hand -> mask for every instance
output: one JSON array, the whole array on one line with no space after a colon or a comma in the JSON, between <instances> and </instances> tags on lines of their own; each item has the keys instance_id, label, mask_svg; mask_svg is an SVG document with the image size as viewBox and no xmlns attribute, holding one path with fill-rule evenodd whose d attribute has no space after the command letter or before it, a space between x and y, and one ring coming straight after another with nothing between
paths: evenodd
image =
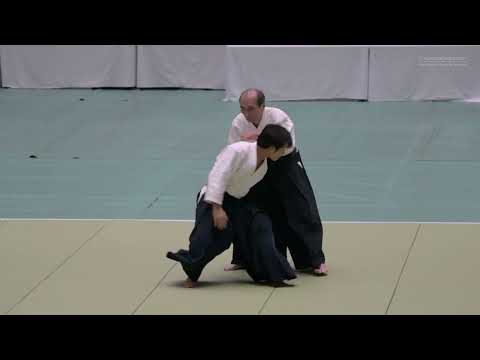
<instances>
[{"instance_id":1,"label":"hand","mask_svg":"<svg viewBox=\"0 0 480 360\"><path fill-rule=\"evenodd\" d=\"M212 213L214 225L217 229L222 230L224 230L227 226L228 220L229 220L227 215L223 208L219 205L217 204L213 204L212 207Z\"/></svg>"},{"instance_id":2,"label":"hand","mask_svg":"<svg viewBox=\"0 0 480 360\"><path fill-rule=\"evenodd\" d=\"M243 132L245 133L241 134L241 139L242 141L246 141L253 142L257 140L258 136L259 135L255 132Z\"/></svg>"}]
</instances>

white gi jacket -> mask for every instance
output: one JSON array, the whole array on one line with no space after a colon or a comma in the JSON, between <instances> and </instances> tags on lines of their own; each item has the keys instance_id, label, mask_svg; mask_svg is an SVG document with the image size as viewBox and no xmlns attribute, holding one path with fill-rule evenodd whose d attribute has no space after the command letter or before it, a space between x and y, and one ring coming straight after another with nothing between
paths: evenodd
<instances>
[{"instance_id":1,"label":"white gi jacket","mask_svg":"<svg viewBox=\"0 0 480 360\"><path fill-rule=\"evenodd\" d=\"M256 142L247 142L241 141L226 146L217 157L214 165L208 176L208 181L207 185L203 187L199 199L205 193L204 201L210 201L221 205L223 202L223 197L225 192L234 197L239 199L245 196L253 186L263 178L267 171L267 163L266 158L256 171L255 169L257 164L257 146Z\"/></svg>"},{"instance_id":2,"label":"white gi jacket","mask_svg":"<svg viewBox=\"0 0 480 360\"><path fill-rule=\"evenodd\" d=\"M228 143L230 144L241 141L241 135L245 132L255 132L259 135L266 125L271 124L280 125L290 132L292 139L292 147L287 150L284 156L290 154L294 149L296 145L295 138L294 124L287 114L280 109L272 107L265 107L261 120L259 124L258 128L248 121L246 120L245 116L241 113L236 116L233 121L229 132Z\"/></svg>"}]
</instances>

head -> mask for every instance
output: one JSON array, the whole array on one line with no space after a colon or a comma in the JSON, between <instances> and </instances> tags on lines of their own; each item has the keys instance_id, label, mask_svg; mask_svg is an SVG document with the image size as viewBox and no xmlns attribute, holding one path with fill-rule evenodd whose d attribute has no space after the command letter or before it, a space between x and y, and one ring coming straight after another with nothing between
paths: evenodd
<instances>
[{"instance_id":1,"label":"head","mask_svg":"<svg viewBox=\"0 0 480 360\"><path fill-rule=\"evenodd\" d=\"M248 89L243 91L239 99L241 112L249 122L257 127L262 117L265 106L265 96L261 90L255 89Z\"/></svg>"},{"instance_id":2,"label":"head","mask_svg":"<svg viewBox=\"0 0 480 360\"><path fill-rule=\"evenodd\" d=\"M266 157L270 158L271 160L275 161L285 154L286 150L292 146L292 139L290 133L286 129L279 125L268 124L263 130L259 136L257 140L257 144L264 152Z\"/></svg>"}]
</instances>

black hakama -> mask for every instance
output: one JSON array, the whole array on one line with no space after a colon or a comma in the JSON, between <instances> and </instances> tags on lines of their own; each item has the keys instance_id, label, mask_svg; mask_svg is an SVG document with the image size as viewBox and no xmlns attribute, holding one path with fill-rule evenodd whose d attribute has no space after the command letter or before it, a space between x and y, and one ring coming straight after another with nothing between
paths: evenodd
<instances>
[{"instance_id":1,"label":"black hakama","mask_svg":"<svg viewBox=\"0 0 480 360\"><path fill-rule=\"evenodd\" d=\"M168 252L167 257L176 261L180 262L187 276L193 281L197 281L206 265L217 256L229 248L230 244L234 241L241 250L244 264L247 272L254 281L279 282L296 278L295 273L286 259L277 249L275 245L271 221L268 216L244 199L236 199L225 192L222 206L229 219L227 226L223 231L214 227L212 213L212 206L203 200L203 195L197 205L195 224L189 238L189 250L180 250L176 253Z\"/></svg>"},{"instance_id":2,"label":"black hakama","mask_svg":"<svg viewBox=\"0 0 480 360\"><path fill-rule=\"evenodd\" d=\"M252 188L245 198L254 203L261 208L266 210L272 221L275 241L278 250L285 256L288 247L296 268L301 269L316 267L325 262L325 256L322 250L323 228L316 202L314 193L306 172L298 150L292 152L276 161L268 161L268 171L264 178ZM245 261L242 251L243 249L234 242L233 257L232 264L244 265Z\"/></svg>"}]
</instances>

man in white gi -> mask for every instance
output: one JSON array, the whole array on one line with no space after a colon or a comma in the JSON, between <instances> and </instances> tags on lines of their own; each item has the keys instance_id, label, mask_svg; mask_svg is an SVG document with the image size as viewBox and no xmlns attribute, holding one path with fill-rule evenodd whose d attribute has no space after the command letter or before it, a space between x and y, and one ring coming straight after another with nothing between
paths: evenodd
<instances>
[{"instance_id":1,"label":"man in white gi","mask_svg":"<svg viewBox=\"0 0 480 360\"><path fill-rule=\"evenodd\" d=\"M285 286L284 280L294 279L296 275L285 257L276 250L270 218L251 203L244 199L251 187L261 180L267 172L267 159L274 161L278 160L292 144L292 138L288 131L278 125L269 125L263 129L256 142L236 142L225 147L217 157L214 165L208 176L208 184L198 193L195 224L190 237L189 250L180 250L175 253L168 252L167 257L180 263L188 277L185 287L195 287L204 267L215 257L230 247L234 239L237 246L242 252L245 268L254 281L259 282L263 281L273 286Z\"/></svg>"},{"instance_id":2,"label":"man in white gi","mask_svg":"<svg viewBox=\"0 0 480 360\"><path fill-rule=\"evenodd\" d=\"M271 217L276 245L279 251L286 256L286 251L288 247L296 268L303 270L312 270L315 275L323 276L327 274L327 268L325 264L325 257L322 248L323 229L316 202L315 196L295 142L294 124L288 115L283 111L277 108L265 106L265 97L262 91L255 89L246 89L239 98L241 113L234 118L228 137L228 144L240 141L255 141L262 130L269 124L277 124L288 130L292 138L292 145L280 159L274 163L268 161L268 171L264 179L252 189L248 196L263 207ZM234 241L233 258L231 263L225 267L226 271L236 270L244 267L241 249Z\"/></svg>"}]
</instances>

